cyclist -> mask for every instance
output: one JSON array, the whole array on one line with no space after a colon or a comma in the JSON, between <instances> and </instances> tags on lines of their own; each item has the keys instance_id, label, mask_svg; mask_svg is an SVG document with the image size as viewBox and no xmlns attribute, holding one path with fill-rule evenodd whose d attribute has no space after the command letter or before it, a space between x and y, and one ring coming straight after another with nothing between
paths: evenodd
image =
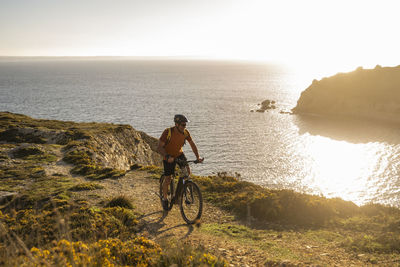
<instances>
[{"instance_id":1,"label":"cyclist","mask_svg":"<svg viewBox=\"0 0 400 267\"><path fill-rule=\"evenodd\" d=\"M196 158L200 163L204 160L200 158L197 147L193 141L188 130L186 128L186 123L189 122L185 116L180 114L174 115L174 120L175 126L170 128L165 129L161 136L159 140L158 148L158 152L163 156L164 175L163 194L163 201L162 201L164 210L168 210L168 201L167 199L168 187L174 174L175 170L176 163L175 159L178 159L178 164L180 168L187 168L188 173L190 174L190 169L188 165L179 163L179 160L185 161L187 160L183 152L182 148L187 140L190 145L192 150L196 157Z\"/></svg>"}]
</instances>

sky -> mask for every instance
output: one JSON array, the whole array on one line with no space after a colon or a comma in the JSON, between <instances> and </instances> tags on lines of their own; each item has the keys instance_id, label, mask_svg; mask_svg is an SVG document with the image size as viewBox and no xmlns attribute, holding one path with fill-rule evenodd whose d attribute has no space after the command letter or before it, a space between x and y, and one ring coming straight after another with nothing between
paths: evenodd
<instances>
[{"instance_id":1,"label":"sky","mask_svg":"<svg viewBox=\"0 0 400 267\"><path fill-rule=\"evenodd\" d=\"M400 21L398 14L400 2L396 0L346 0L211 0L80 0L0 0L0 56L167 56L226 59L255 60L296 64L308 67L327 66L344 70L359 66L372 67L378 64L385 66L396 66L400 64L400 36L398 32Z\"/></svg>"}]
</instances>

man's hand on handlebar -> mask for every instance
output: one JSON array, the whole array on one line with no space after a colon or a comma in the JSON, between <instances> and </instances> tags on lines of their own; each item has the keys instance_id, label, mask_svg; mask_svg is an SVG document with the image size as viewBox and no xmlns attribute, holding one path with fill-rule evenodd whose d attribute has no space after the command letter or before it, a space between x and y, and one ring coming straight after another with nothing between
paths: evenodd
<instances>
[{"instance_id":1,"label":"man's hand on handlebar","mask_svg":"<svg viewBox=\"0 0 400 267\"><path fill-rule=\"evenodd\" d=\"M199 158L201 157L197 158L198 159L194 162L197 163L202 163L204 160L204 158Z\"/></svg>"},{"instance_id":2,"label":"man's hand on handlebar","mask_svg":"<svg viewBox=\"0 0 400 267\"><path fill-rule=\"evenodd\" d=\"M175 158L169 155L167 155L167 162L169 163L173 163L175 160Z\"/></svg>"}]
</instances>

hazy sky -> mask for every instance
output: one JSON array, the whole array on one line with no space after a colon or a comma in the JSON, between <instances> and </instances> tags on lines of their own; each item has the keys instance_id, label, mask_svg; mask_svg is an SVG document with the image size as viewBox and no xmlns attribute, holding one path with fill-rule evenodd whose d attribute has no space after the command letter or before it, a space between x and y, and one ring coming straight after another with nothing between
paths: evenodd
<instances>
[{"instance_id":1,"label":"hazy sky","mask_svg":"<svg viewBox=\"0 0 400 267\"><path fill-rule=\"evenodd\" d=\"M277 61L295 63L321 64L335 66L400 65L400 18L399 13L400 1L336 0L273 0L139 0L0 0L0 55L24 56L191 56L213 58L228 58Z\"/></svg>"}]
</instances>

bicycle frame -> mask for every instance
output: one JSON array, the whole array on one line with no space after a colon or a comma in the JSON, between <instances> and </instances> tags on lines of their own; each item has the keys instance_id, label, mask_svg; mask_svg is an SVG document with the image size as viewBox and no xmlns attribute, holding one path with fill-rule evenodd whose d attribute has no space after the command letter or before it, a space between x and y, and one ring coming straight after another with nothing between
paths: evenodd
<instances>
[{"instance_id":1,"label":"bicycle frame","mask_svg":"<svg viewBox=\"0 0 400 267\"><path fill-rule=\"evenodd\" d=\"M197 160L193 160L189 161L183 161L179 162L181 174L177 176L174 174L171 181L170 185L168 185L169 189L169 200L167 212L172 209L173 205L176 204L180 206L182 216L186 222L191 223L195 221L192 221L185 211L189 207L194 203L196 203L193 193L194 191L198 192L196 194L200 197L200 201L198 213L197 214L199 220L202 212L202 200L201 193L198 187L190 178L189 168L188 167L189 163L201 163ZM162 194L164 181L163 174L160 179L160 194L159 196L162 203ZM186 183L190 184L187 192L185 188L187 187ZM174 181L177 177L179 182ZM184 202L185 206L183 207L182 201ZM195 188L192 187L195 186Z\"/></svg>"}]
</instances>

